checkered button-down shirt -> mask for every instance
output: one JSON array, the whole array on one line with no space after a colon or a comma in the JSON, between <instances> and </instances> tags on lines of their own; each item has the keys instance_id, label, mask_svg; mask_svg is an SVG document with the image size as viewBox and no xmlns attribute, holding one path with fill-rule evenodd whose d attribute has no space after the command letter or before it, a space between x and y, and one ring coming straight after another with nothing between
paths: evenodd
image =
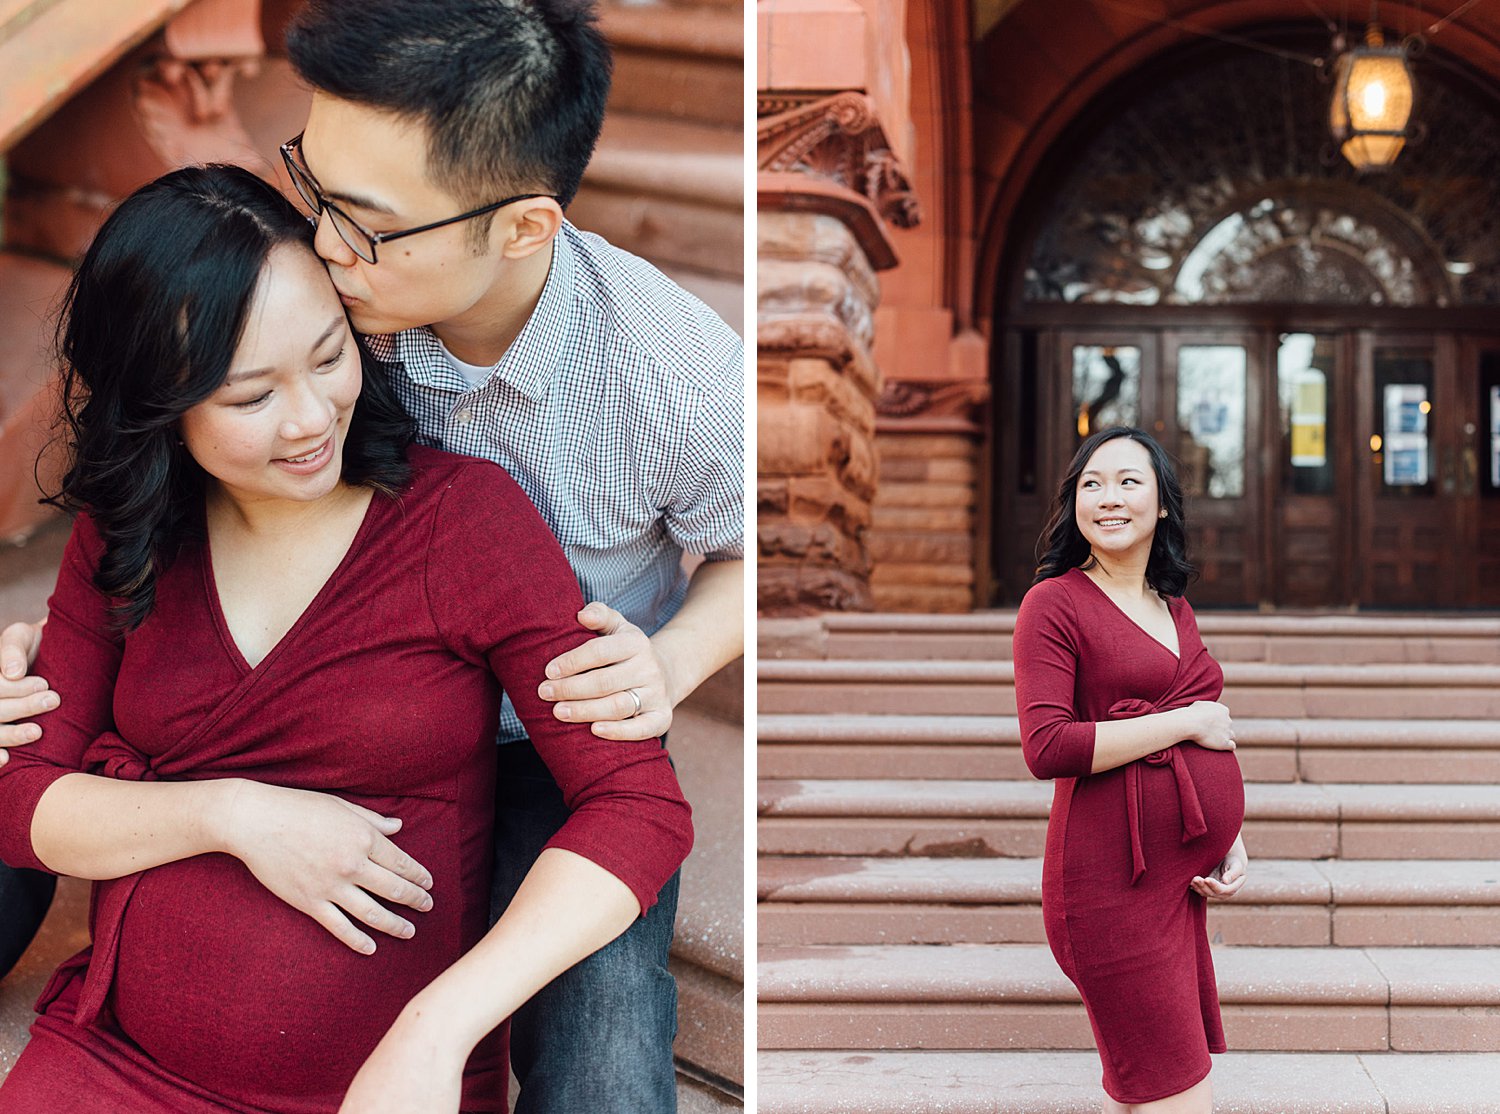
<instances>
[{"instance_id":1,"label":"checkered button-down shirt","mask_svg":"<svg viewBox=\"0 0 1500 1114\"><path fill-rule=\"evenodd\" d=\"M418 427L418 439L425 444L498 462L519 483L560 541L577 575L585 599L606 602L650 634L661 628L680 608L688 583L680 565L684 551L723 561L743 558L743 343L716 314L644 261L566 223L556 239L551 266L539 303L517 338L484 382L472 387L450 361L433 332L426 328L367 338L372 353L392 368L392 384ZM507 699L501 717L501 741L524 737L524 730Z\"/></svg>"}]
</instances>

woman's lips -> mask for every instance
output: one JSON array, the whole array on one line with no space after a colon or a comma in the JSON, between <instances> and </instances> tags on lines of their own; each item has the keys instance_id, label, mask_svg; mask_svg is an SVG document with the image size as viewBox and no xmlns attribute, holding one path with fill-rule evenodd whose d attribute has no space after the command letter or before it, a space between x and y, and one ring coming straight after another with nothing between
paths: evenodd
<instances>
[{"instance_id":1,"label":"woman's lips","mask_svg":"<svg viewBox=\"0 0 1500 1114\"><path fill-rule=\"evenodd\" d=\"M310 455L304 454L296 459L280 458L273 462L284 470L301 475L312 474L321 470L332 459L334 438L331 434L321 446Z\"/></svg>"}]
</instances>

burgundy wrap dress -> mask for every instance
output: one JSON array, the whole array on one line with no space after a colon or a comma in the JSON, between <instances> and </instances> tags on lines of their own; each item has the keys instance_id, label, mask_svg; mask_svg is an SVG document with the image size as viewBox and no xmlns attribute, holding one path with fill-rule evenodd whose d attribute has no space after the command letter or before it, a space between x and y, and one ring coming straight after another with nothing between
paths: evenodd
<instances>
[{"instance_id":1,"label":"burgundy wrap dress","mask_svg":"<svg viewBox=\"0 0 1500 1114\"><path fill-rule=\"evenodd\" d=\"M1134 623L1079 569L1036 584L1023 599L1015 628L1015 682L1024 756L1035 777L1055 780L1043 869L1043 915L1048 942L1059 964L1083 998L1102 1059L1104 1090L1122 1104L1152 1102L1191 1088L1210 1072L1209 1053L1225 1051L1216 986L1205 924L1206 900L1189 889L1190 880L1214 871L1240 833L1244 810L1243 783L1235 754L1183 742L1119 768L1091 774L1096 723L1165 711L1221 697L1224 675L1201 641L1191 607L1181 597L1168 600L1178 638L1179 656Z\"/></svg>"},{"instance_id":2,"label":"burgundy wrap dress","mask_svg":"<svg viewBox=\"0 0 1500 1114\"><path fill-rule=\"evenodd\" d=\"M235 778L329 793L404 822L394 841L431 870L433 909L401 912L417 926L411 940L375 933L376 954L359 955L265 889L237 857L209 853L94 885L90 948L60 967L39 1001L31 1040L0 1092L4 1114L210 1114L224 1111L328 1114L405 1003L484 935L487 925L497 720L503 684L574 811L549 845L577 852L617 875L648 908L691 846L690 813L660 742L626 743L595 738L586 725L561 723L536 693L547 661L587 639L575 616L584 601L561 549L519 487L495 464L412 447L413 481L396 500L376 493L345 558L289 632L254 669L241 657L222 617L207 544L189 544L158 579L155 611L138 629L121 637L93 580L103 545L88 516L80 516L67 547L36 669L64 696L37 744L15 750L0 774L0 860L43 869L30 844L30 824L37 802L53 781L76 770L141 781ZM504 1031L476 1051L465 1077L464 1111L505 1111Z\"/></svg>"}]
</instances>

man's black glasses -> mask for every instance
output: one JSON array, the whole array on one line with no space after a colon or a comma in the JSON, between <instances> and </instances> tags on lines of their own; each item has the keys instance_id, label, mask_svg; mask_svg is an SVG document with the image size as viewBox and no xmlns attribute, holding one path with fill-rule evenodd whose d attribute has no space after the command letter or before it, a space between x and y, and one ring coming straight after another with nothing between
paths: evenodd
<instances>
[{"instance_id":1,"label":"man's black glasses","mask_svg":"<svg viewBox=\"0 0 1500 1114\"><path fill-rule=\"evenodd\" d=\"M519 201L552 196L544 193L530 193L513 196L453 217L408 229L388 232L375 232L363 226L335 204L325 198L315 179L302 161L300 148L303 136L299 134L280 146L280 152L292 182L301 198L317 218L326 212L341 240L361 259L374 265L378 261L376 245L472 219Z\"/></svg>"}]
</instances>

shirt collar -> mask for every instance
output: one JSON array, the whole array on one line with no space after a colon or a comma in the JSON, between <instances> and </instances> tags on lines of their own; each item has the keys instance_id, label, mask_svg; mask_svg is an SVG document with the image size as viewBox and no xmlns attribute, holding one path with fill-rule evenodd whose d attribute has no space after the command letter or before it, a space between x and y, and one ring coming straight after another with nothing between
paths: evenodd
<instances>
[{"instance_id":1,"label":"shirt collar","mask_svg":"<svg viewBox=\"0 0 1500 1114\"><path fill-rule=\"evenodd\" d=\"M540 299L521 331L496 366L494 374L530 400L542 399L559 369L568 326L576 270L575 251L571 239L575 229L566 220L552 242L552 260ZM439 386L438 377L457 374L442 356L440 343L428 325L392 334L372 335L365 338L371 353L384 362L401 362L412 379L427 386Z\"/></svg>"}]
</instances>

